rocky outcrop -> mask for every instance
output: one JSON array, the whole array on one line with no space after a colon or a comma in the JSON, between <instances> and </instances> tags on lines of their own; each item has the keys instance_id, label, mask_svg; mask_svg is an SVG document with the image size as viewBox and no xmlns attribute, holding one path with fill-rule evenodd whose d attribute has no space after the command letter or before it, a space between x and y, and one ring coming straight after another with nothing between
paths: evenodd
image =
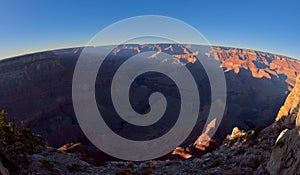
<instances>
[{"instance_id":1,"label":"rocky outcrop","mask_svg":"<svg viewBox=\"0 0 300 175\"><path fill-rule=\"evenodd\" d=\"M276 118L276 122L283 127L286 128L294 127L295 122L298 112L299 114L300 98L300 76L297 77L297 82L294 88L288 96L284 104L280 109Z\"/></svg>"},{"instance_id":2,"label":"rocky outcrop","mask_svg":"<svg viewBox=\"0 0 300 175\"><path fill-rule=\"evenodd\" d=\"M229 139L229 140L237 138L243 136L245 133L238 128L239 127L234 127L232 131L231 135L230 135L226 138Z\"/></svg>"},{"instance_id":3,"label":"rocky outcrop","mask_svg":"<svg viewBox=\"0 0 300 175\"><path fill-rule=\"evenodd\" d=\"M299 111L300 105L300 77L298 77L297 82L294 88L288 97L285 103L278 114L276 121L276 125L280 128L285 128L279 135L273 148L270 160L267 168L271 175L299 175L300 163L300 109Z\"/></svg>"},{"instance_id":4,"label":"rocky outcrop","mask_svg":"<svg viewBox=\"0 0 300 175\"><path fill-rule=\"evenodd\" d=\"M300 167L300 149L299 151L300 143L300 137L299 130L294 129L286 131L285 129L283 132L277 140L274 147L273 148L271 156L267 168L271 175L299 175L300 173L299 171Z\"/></svg>"}]
</instances>

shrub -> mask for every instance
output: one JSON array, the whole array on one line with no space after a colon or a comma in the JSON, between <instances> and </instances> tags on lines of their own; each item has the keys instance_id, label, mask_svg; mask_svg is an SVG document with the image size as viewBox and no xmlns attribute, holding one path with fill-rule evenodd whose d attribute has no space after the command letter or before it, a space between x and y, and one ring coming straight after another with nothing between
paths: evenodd
<instances>
[{"instance_id":1,"label":"shrub","mask_svg":"<svg viewBox=\"0 0 300 175\"><path fill-rule=\"evenodd\" d=\"M40 136L33 133L31 131L29 128L23 128L17 129L15 128L13 123L11 122L7 122L6 120L7 116L7 112L5 110L1 110L0 113L0 153L7 158L8 162L6 166L9 170L14 172L25 166L30 162L27 158L27 154L32 154L40 152L42 147L42 140Z\"/></svg>"}]
</instances>

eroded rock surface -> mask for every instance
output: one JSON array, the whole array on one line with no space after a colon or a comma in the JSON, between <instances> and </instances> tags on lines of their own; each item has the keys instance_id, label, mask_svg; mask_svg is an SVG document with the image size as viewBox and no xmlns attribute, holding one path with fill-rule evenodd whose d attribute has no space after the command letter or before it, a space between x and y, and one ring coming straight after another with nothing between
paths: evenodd
<instances>
[{"instance_id":1,"label":"eroded rock surface","mask_svg":"<svg viewBox=\"0 0 300 175\"><path fill-rule=\"evenodd\" d=\"M298 77L297 82L294 88L288 97L284 105L281 109L276 119L276 121L281 128L285 128L280 134L277 139L272 152L270 159L268 163L268 171L273 175L299 175L300 173L300 113L299 107L300 101L300 77Z\"/></svg>"}]
</instances>

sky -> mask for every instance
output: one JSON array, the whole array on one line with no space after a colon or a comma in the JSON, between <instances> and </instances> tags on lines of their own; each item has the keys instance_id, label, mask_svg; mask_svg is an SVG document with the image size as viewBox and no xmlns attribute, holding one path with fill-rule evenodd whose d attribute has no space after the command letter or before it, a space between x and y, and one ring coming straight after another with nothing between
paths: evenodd
<instances>
[{"instance_id":1,"label":"sky","mask_svg":"<svg viewBox=\"0 0 300 175\"><path fill-rule=\"evenodd\" d=\"M39 51L60 48L65 48L77 46L84 46L93 36L106 27L120 20L131 17L143 15L160 15L167 16L181 20L194 27L203 34L212 45L217 45L252 49L270 52L300 59L300 0L243 0L197 0L185 1L187 0L169 1L155 0L147 1L140 0L100 1L84 0L80 1L54 0L0 0L0 59Z\"/></svg>"}]
</instances>

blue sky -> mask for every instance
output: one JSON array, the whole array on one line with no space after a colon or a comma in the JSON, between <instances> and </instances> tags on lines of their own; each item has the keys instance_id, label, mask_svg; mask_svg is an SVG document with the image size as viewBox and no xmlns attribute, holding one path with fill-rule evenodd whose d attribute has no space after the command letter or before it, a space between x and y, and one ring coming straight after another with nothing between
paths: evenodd
<instances>
[{"instance_id":1,"label":"blue sky","mask_svg":"<svg viewBox=\"0 0 300 175\"><path fill-rule=\"evenodd\" d=\"M217 1L213 0L183 1L185 0L173 1L160 1L156 0L146 1L141 0L137 1L92 1L36 0L19 1L13 0L0 0L0 58L43 50L66 47L79 46L85 45L95 34L105 27L122 19L139 15L163 15L179 19L193 26L201 32L208 40L211 44L260 50L276 53L300 59L300 1L296 0L284 0L280 1L272 0L253 0L249 1L235 0L223 0Z\"/></svg>"}]
</instances>

